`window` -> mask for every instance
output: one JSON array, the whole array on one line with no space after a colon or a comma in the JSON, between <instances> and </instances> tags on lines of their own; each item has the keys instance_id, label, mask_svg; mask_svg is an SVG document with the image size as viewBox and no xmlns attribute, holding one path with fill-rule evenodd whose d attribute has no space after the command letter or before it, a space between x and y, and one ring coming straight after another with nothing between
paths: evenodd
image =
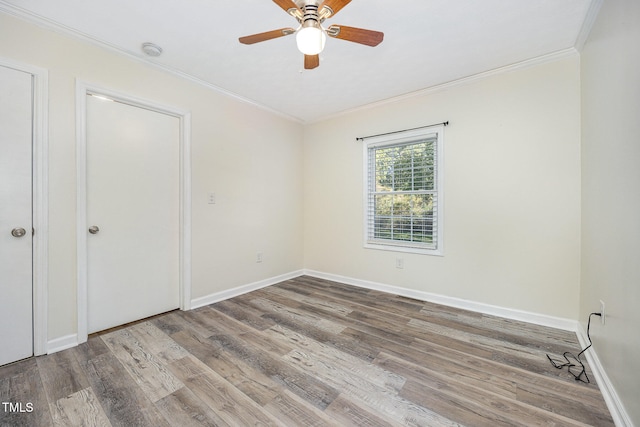
<instances>
[{"instance_id":1,"label":"window","mask_svg":"<svg viewBox=\"0 0 640 427\"><path fill-rule=\"evenodd\" d=\"M365 214L365 247L369 248L442 255L442 164L443 126L378 136L367 139L365 146L365 183L366 187Z\"/></svg>"}]
</instances>

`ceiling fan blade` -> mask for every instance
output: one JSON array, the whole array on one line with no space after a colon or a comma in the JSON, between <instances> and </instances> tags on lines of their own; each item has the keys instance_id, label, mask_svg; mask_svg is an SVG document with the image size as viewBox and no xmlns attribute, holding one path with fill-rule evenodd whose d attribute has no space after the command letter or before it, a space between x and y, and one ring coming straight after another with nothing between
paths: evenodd
<instances>
[{"instance_id":1,"label":"ceiling fan blade","mask_svg":"<svg viewBox=\"0 0 640 427\"><path fill-rule=\"evenodd\" d=\"M307 69L313 69L318 67L319 65L319 55L305 55L304 58L304 68Z\"/></svg>"},{"instance_id":2,"label":"ceiling fan blade","mask_svg":"<svg viewBox=\"0 0 640 427\"><path fill-rule=\"evenodd\" d=\"M292 14L289 10L294 9L298 11L302 14L302 13L298 7L294 2L293 0L273 0L274 2L286 12Z\"/></svg>"},{"instance_id":3,"label":"ceiling fan blade","mask_svg":"<svg viewBox=\"0 0 640 427\"><path fill-rule=\"evenodd\" d=\"M240 43L247 44L252 44L269 40L289 35L294 33L296 31L292 28L281 28L283 29L274 30L242 37L239 38Z\"/></svg>"},{"instance_id":4,"label":"ceiling fan blade","mask_svg":"<svg viewBox=\"0 0 640 427\"><path fill-rule=\"evenodd\" d=\"M323 14L325 19L336 14L344 7L352 1L350 0L325 0L322 5L317 9L322 17ZM324 11L325 7L329 9L328 11Z\"/></svg>"},{"instance_id":5,"label":"ceiling fan blade","mask_svg":"<svg viewBox=\"0 0 640 427\"><path fill-rule=\"evenodd\" d=\"M381 32L352 27L340 25L332 25L326 29L326 33L331 37L362 44L369 46L376 46L382 42L385 34Z\"/></svg>"}]
</instances>

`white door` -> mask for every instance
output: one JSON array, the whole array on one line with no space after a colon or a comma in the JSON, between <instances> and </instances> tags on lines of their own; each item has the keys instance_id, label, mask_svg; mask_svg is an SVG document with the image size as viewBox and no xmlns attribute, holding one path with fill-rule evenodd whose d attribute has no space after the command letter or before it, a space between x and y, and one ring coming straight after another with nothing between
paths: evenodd
<instances>
[{"instance_id":1,"label":"white door","mask_svg":"<svg viewBox=\"0 0 640 427\"><path fill-rule=\"evenodd\" d=\"M32 74L0 66L0 365L8 363L31 356L33 352L32 273L32 115Z\"/></svg>"},{"instance_id":2,"label":"white door","mask_svg":"<svg viewBox=\"0 0 640 427\"><path fill-rule=\"evenodd\" d=\"M92 333L174 309L179 307L180 291L179 275L180 213L180 121L177 117L120 102L109 101L87 94L86 105L87 193L87 309L88 333Z\"/></svg>"}]
</instances>

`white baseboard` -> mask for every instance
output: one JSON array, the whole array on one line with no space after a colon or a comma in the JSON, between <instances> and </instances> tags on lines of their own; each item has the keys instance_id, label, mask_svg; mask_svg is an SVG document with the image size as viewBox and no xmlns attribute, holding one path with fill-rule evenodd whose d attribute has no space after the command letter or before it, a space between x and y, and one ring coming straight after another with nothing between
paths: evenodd
<instances>
[{"instance_id":1,"label":"white baseboard","mask_svg":"<svg viewBox=\"0 0 640 427\"><path fill-rule=\"evenodd\" d=\"M273 277L237 287L219 292L214 293L201 297L195 298L191 300L191 309L193 309L211 304L231 298L256 290L287 280L303 275L303 270L296 271Z\"/></svg>"},{"instance_id":2,"label":"white baseboard","mask_svg":"<svg viewBox=\"0 0 640 427\"><path fill-rule=\"evenodd\" d=\"M197 298L191 300L191 309L197 308L203 306L231 298L255 290L260 289L273 284L303 275L303 270L299 270L259 281L224 291L211 294L203 297ZM77 334L67 335L47 341L46 354L50 354L65 350L70 348L75 347L79 344Z\"/></svg>"},{"instance_id":3,"label":"white baseboard","mask_svg":"<svg viewBox=\"0 0 640 427\"><path fill-rule=\"evenodd\" d=\"M598 385L616 426L619 427L635 427L624 407L614 387L598 357L595 347L591 347L584 354L591 369ZM580 323L577 335L582 348L586 348L589 344L589 339L585 330Z\"/></svg>"},{"instance_id":4,"label":"white baseboard","mask_svg":"<svg viewBox=\"0 0 640 427\"><path fill-rule=\"evenodd\" d=\"M583 349L589 344L586 332L580 323L574 320L545 315L502 307L456 298L389 285L332 274L309 270L304 270L304 274L310 276L364 288L386 292L415 299L444 305L535 324L575 332ZM607 406L617 427L634 427L632 422L597 356L595 349L593 347L585 352L587 361L593 372Z\"/></svg>"},{"instance_id":5,"label":"white baseboard","mask_svg":"<svg viewBox=\"0 0 640 427\"><path fill-rule=\"evenodd\" d=\"M64 336L48 341L47 344L47 354L51 354L74 347L78 345L78 339L77 334L72 334Z\"/></svg>"},{"instance_id":6,"label":"white baseboard","mask_svg":"<svg viewBox=\"0 0 640 427\"><path fill-rule=\"evenodd\" d=\"M227 290L211 294L190 300L192 309L215 303L303 275L324 279L373 290L390 293L415 299L520 321L576 332L579 341L583 349L588 345L587 333L578 321L508 308L457 298L410 289L338 275L311 270L304 269L269 278ZM596 349L592 347L585 354L611 414L616 426L621 427L635 427L632 422L597 356ZM47 354L58 352L78 345L77 334L73 334L47 341Z\"/></svg>"},{"instance_id":7,"label":"white baseboard","mask_svg":"<svg viewBox=\"0 0 640 427\"><path fill-rule=\"evenodd\" d=\"M579 325L578 321L503 307L437 294L405 288L369 281L310 270L304 270L304 274L309 276L321 278L364 288L386 292L427 302L435 303L448 306L501 317L574 332L578 331Z\"/></svg>"}]
</instances>

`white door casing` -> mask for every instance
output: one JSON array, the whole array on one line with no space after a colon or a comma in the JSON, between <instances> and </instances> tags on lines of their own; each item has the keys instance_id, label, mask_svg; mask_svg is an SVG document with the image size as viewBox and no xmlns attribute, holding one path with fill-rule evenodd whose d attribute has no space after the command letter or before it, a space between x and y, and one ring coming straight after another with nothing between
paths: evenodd
<instances>
[{"instance_id":1,"label":"white door casing","mask_svg":"<svg viewBox=\"0 0 640 427\"><path fill-rule=\"evenodd\" d=\"M78 136L78 342L86 342L87 334L174 308L189 309L190 301L190 215L189 114L181 111L84 84L77 84ZM88 232L90 226L96 226L100 229L95 235ZM115 120L125 120L118 127L111 127ZM101 96L117 102L104 101Z\"/></svg>"},{"instance_id":2,"label":"white door casing","mask_svg":"<svg viewBox=\"0 0 640 427\"><path fill-rule=\"evenodd\" d=\"M0 58L0 318L0 365L34 355L47 353L47 193L47 154L46 131L47 79L46 70Z\"/></svg>"}]
</instances>

